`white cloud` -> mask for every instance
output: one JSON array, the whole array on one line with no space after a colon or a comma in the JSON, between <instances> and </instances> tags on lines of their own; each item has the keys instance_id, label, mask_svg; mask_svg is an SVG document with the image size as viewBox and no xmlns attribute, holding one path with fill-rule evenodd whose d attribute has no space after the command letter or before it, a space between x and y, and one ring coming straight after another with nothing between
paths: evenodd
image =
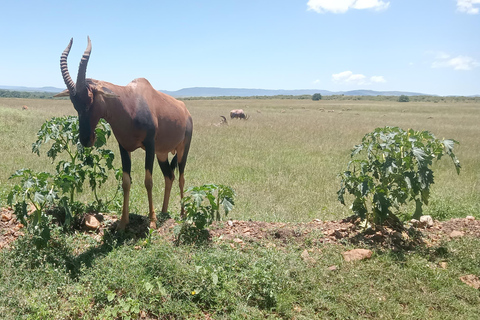
<instances>
[{"instance_id":1,"label":"white cloud","mask_svg":"<svg viewBox=\"0 0 480 320\"><path fill-rule=\"evenodd\" d=\"M391 3L379 0L309 0L307 4L308 10L312 10L321 13L329 12L338 13L344 13L350 9L356 9L360 10L365 9L373 9L378 11L387 9ZM480 0L470 0L473 1L480 1Z\"/></svg>"},{"instance_id":2,"label":"white cloud","mask_svg":"<svg viewBox=\"0 0 480 320\"><path fill-rule=\"evenodd\" d=\"M465 56L460 55L456 57L452 57L445 53L438 53L435 60L432 64L432 68L452 68L455 70L471 70L475 68L480 66L480 63L471 57Z\"/></svg>"},{"instance_id":3,"label":"white cloud","mask_svg":"<svg viewBox=\"0 0 480 320\"><path fill-rule=\"evenodd\" d=\"M382 76L373 76L368 79L366 75L360 74L354 74L353 72L349 71L345 71L337 74L332 74L332 81L338 83L348 84L363 85L369 85L373 83L385 83L386 81L384 77Z\"/></svg>"},{"instance_id":4,"label":"white cloud","mask_svg":"<svg viewBox=\"0 0 480 320\"><path fill-rule=\"evenodd\" d=\"M471 14L478 14L479 10L480 0L457 0L457 10L464 13Z\"/></svg>"},{"instance_id":5,"label":"white cloud","mask_svg":"<svg viewBox=\"0 0 480 320\"><path fill-rule=\"evenodd\" d=\"M317 78L314 82L313 80L313 84L319 84L320 82L319 78L318 80Z\"/></svg>"},{"instance_id":6,"label":"white cloud","mask_svg":"<svg viewBox=\"0 0 480 320\"><path fill-rule=\"evenodd\" d=\"M362 74L353 74L353 72L349 71L345 71L340 73L332 75L332 79L334 82L345 83L349 83L364 84L365 82L366 76Z\"/></svg>"},{"instance_id":7,"label":"white cloud","mask_svg":"<svg viewBox=\"0 0 480 320\"><path fill-rule=\"evenodd\" d=\"M384 77L382 76L372 76L370 79L371 82L378 83L385 83L386 81Z\"/></svg>"}]
</instances>

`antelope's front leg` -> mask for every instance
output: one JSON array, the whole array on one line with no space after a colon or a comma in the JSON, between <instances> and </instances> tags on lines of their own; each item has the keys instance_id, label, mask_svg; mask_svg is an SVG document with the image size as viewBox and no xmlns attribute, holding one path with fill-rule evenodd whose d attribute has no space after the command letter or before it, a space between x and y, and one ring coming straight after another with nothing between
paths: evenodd
<instances>
[{"instance_id":1,"label":"antelope's front leg","mask_svg":"<svg viewBox=\"0 0 480 320\"><path fill-rule=\"evenodd\" d=\"M152 176L153 170L153 166L155 155L155 149L154 140L153 138L147 139L143 142L145 147L146 156L145 157L145 185L147 192L149 207L149 227L156 230L156 217L153 204L152 190L153 188L153 180Z\"/></svg>"},{"instance_id":2,"label":"antelope's front leg","mask_svg":"<svg viewBox=\"0 0 480 320\"><path fill-rule=\"evenodd\" d=\"M120 149L122 165L123 175L122 179L123 199L123 204L121 220L117 226L117 230L124 230L126 226L129 222L129 198L131 183L131 175L130 177L131 169L131 157L130 153L125 150L120 144Z\"/></svg>"}]
</instances>

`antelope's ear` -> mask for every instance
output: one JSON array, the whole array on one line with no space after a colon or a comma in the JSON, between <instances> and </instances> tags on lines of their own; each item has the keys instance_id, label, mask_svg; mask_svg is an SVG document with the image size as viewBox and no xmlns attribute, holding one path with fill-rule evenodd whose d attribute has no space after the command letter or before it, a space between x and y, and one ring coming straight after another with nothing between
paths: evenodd
<instances>
[{"instance_id":1,"label":"antelope's ear","mask_svg":"<svg viewBox=\"0 0 480 320\"><path fill-rule=\"evenodd\" d=\"M65 90L53 96L53 97L57 98L55 97L63 97L70 96L70 93L68 89Z\"/></svg>"},{"instance_id":2,"label":"antelope's ear","mask_svg":"<svg viewBox=\"0 0 480 320\"><path fill-rule=\"evenodd\" d=\"M105 98L116 98L120 97L111 90L105 87L98 87L96 88L95 89L96 93L100 94L101 95Z\"/></svg>"}]
</instances>

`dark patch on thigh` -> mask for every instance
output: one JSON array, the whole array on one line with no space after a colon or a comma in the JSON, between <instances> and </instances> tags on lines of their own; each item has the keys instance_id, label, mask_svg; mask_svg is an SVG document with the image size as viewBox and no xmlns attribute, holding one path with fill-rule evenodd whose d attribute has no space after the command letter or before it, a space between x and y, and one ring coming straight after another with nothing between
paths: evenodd
<instances>
[{"instance_id":1,"label":"dark patch on thigh","mask_svg":"<svg viewBox=\"0 0 480 320\"><path fill-rule=\"evenodd\" d=\"M147 136L155 133L155 127L150 109L147 102L142 98L140 98L137 104L137 108L134 120L134 124L137 129L143 130L147 132Z\"/></svg>"},{"instance_id":2,"label":"dark patch on thigh","mask_svg":"<svg viewBox=\"0 0 480 320\"><path fill-rule=\"evenodd\" d=\"M129 174L130 176L131 170L131 159L129 153L119 144L120 151L121 157L122 166L123 172L125 172Z\"/></svg>"},{"instance_id":3,"label":"dark patch on thigh","mask_svg":"<svg viewBox=\"0 0 480 320\"><path fill-rule=\"evenodd\" d=\"M146 154L145 159L145 169L150 171L151 175L153 172L153 166L155 155L155 142L154 131L153 133L149 132L148 131L145 140L141 142L144 146Z\"/></svg>"},{"instance_id":4,"label":"dark patch on thigh","mask_svg":"<svg viewBox=\"0 0 480 320\"><path fill-rule=\"evenodd\" d=\"M164 176L165 177L170 178L168 179L173 180L174 176L174 172L169 163L167 158L167 160L163 162L159 160L158 161L159 165Z\"/></svg>"}]
</instances>

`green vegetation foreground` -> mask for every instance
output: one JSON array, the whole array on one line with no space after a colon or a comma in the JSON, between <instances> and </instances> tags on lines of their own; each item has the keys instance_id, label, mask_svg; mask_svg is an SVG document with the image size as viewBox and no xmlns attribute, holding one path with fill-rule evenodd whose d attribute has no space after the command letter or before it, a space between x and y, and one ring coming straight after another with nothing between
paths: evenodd
<instances>
[{"instance_id":1,"label":"green vegetation foreground","mask_svg":"<svg viewBox=\"0 0 480 320\"><path fill-rule=\"evenodd\" d=\"M352 263L344 262L340 253L352 245L321 245L308 241L281 246L254 243L243 248L215 243L206 247L176 246L153 234L147 239L94 238L82 233L68 234L58 233L53 235L51 245L41 251L35 250L29 237L20 238L11 249L0 252L0 315L5 318L58 319L82 317L88 319L121 318L192 318L199 317L251 319L264 317L309 319L316 318L404 318L471 319L477 317L480 300L479 291L465 285L458 277L468 274L480 275L479 240L466 237L413 251L376 250L371 259ZM431 131L439 138L453 138L461 142L456 153L462 164L462 173L458 177L447 162L434 165L435 181L425 213L439 219L472 215L479 219L480 167L478 156L479 143L480 104L471 102L441 103L349 101L267 100L191 100L186 102L196 124L186 179L187 187L212 182L232 186L237 194L235 209L229 215L234 219L285 222L305 222L317 218L324 220L343 218L352 214L335 199L339 184L337 174L344 170L352 147L368 132L387 125ZM49 159L31 153L31 145L41 124L52 117L73 114L69 101L2 99L0 103L0 146L2 150L0 169L2 207L12 182L7 179L16 169L55 170ZM132 168L132 212L146 216L147 208L143 183L143 154L138 153L137 167ZM215 126L223 115L240 107L252 116L248 121L228 121L229 125ZM162 180L159 170L154 172L156 209L160 206ZM306 248L318 260L309 264L300 255ZM112 182L101 187L105 193L114 192L117 186ZM93 194L85 193L77 196L84 201L93 199ZM173 213L180 211L177 203L171 207ZM110 149L115 150L116 144L111 138ZM414 208L407 208L405 215L413 212ZM439 267L445 261L447 268Z\"/></svg>"}]
</instances>

